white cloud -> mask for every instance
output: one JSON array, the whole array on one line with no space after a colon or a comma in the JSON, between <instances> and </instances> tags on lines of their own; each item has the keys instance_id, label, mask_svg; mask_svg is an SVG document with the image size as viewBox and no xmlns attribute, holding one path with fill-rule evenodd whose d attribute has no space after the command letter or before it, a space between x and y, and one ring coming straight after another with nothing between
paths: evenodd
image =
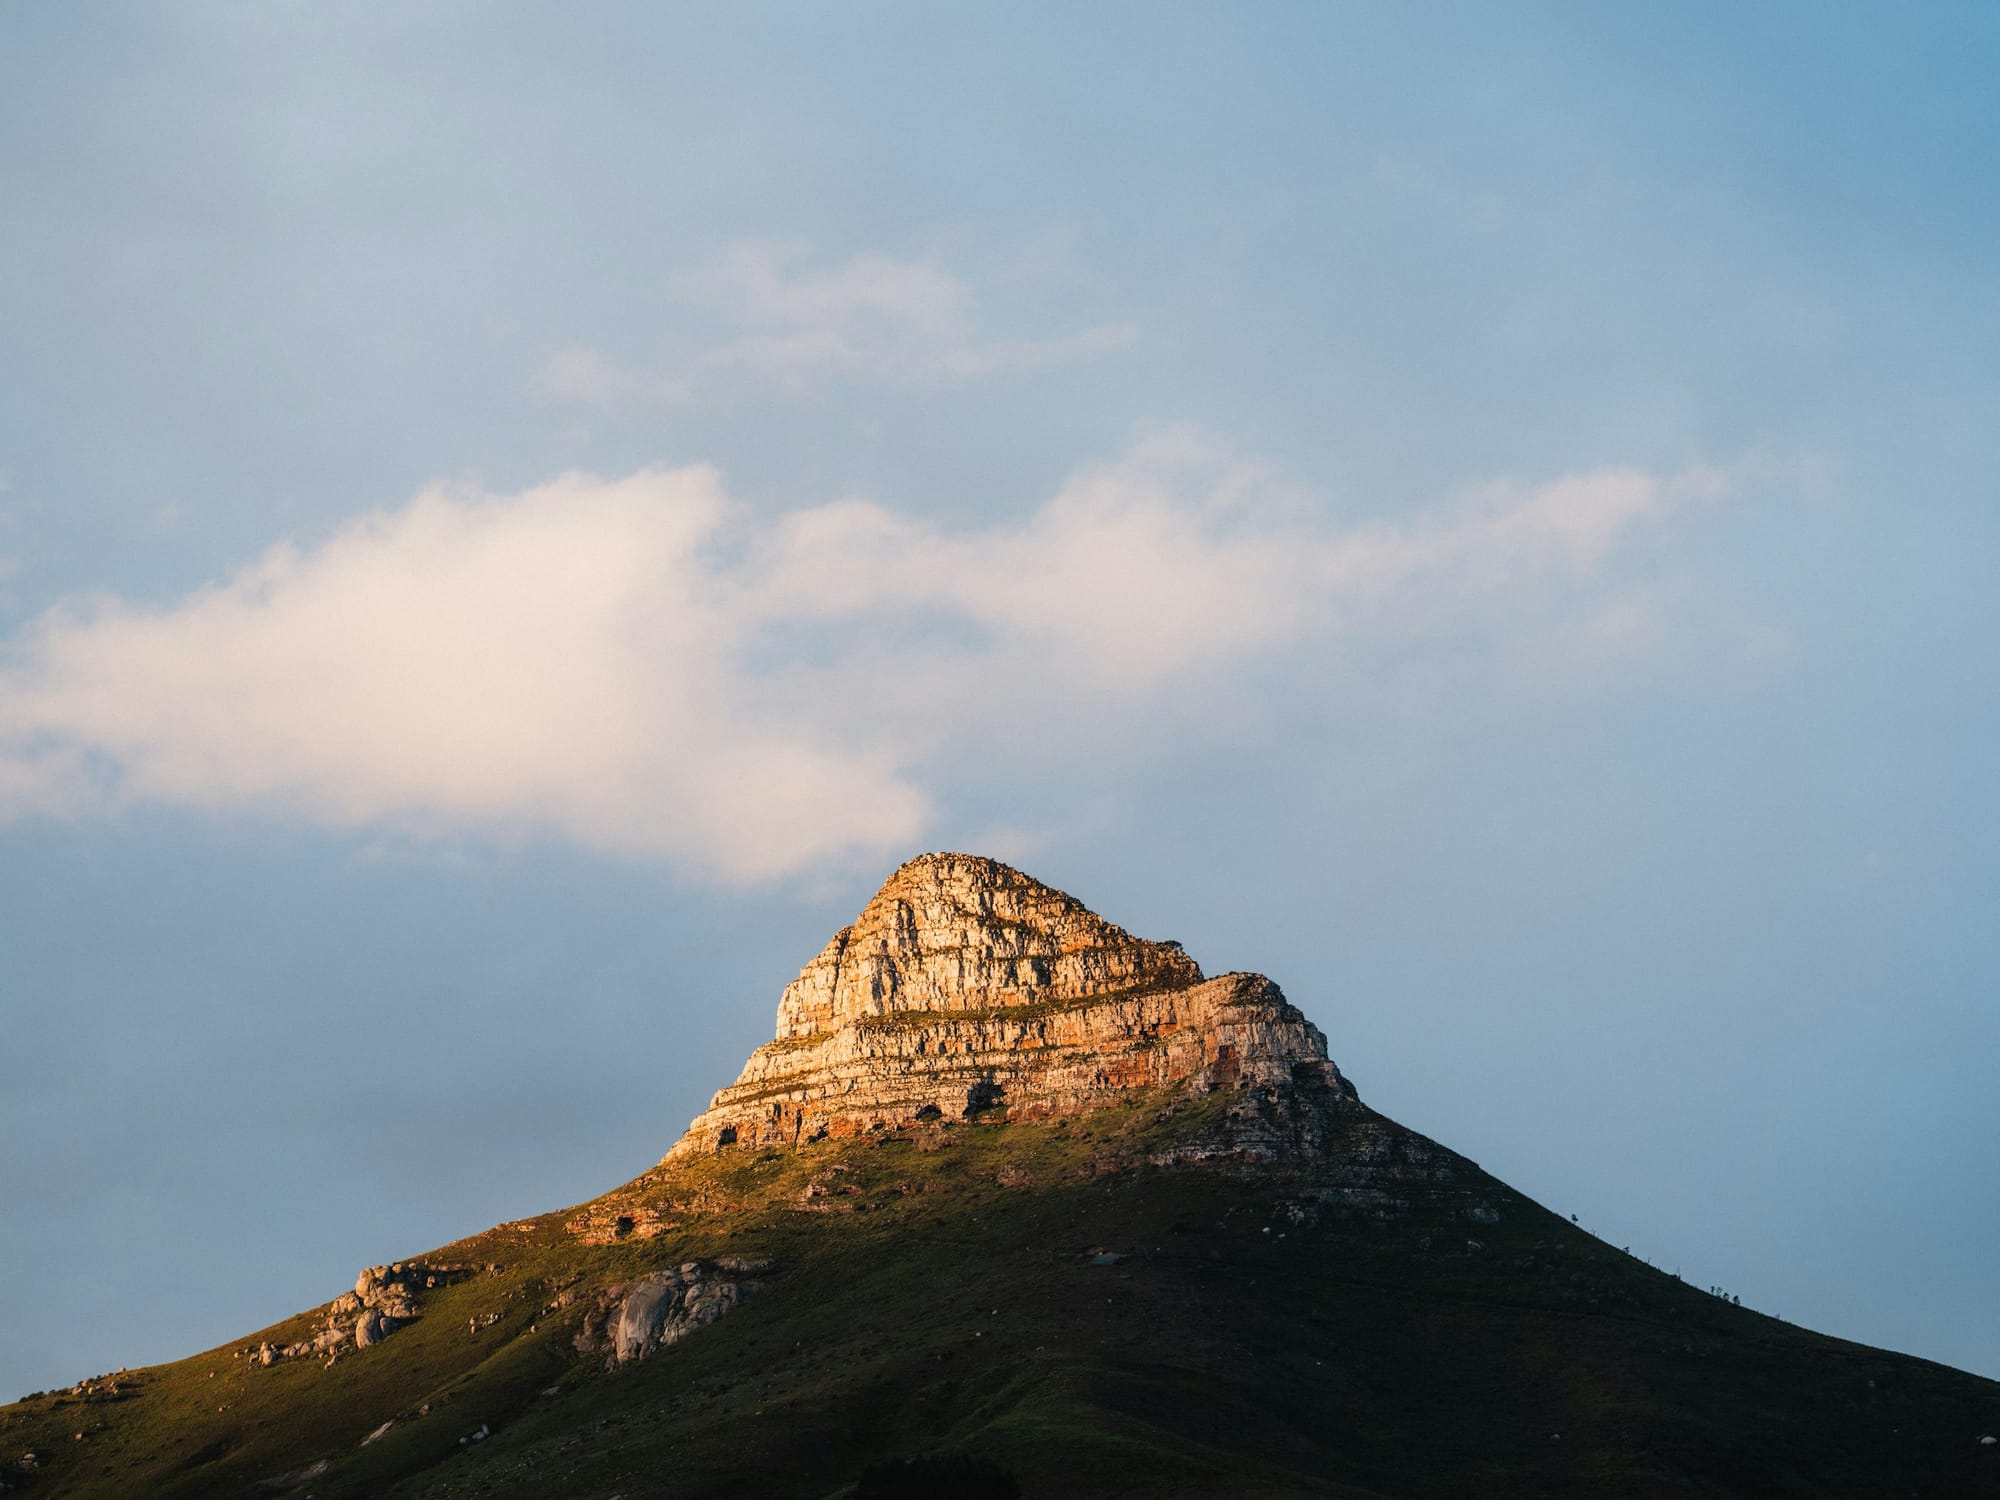
<instances>
[{"instance_id":1,"label":"white cloud","mask_svg":"<svg viewBox=\"0 0 2000 1500\"><path fill-rule=\"evenodd\" d=\"M682 357L675 373L652 373L620 364L586 345L563 350L545 363L538 380L543 393L570 403L602 406L644 401L680 401L717 383L742 382L799 393L835 376L893 384L964 381L1105 357L1133 341L1137 331L1129 324L1109 323L1042 337L998 337L983 332L976 300L967 284L934 263L865 253L834 264L814 265L802 247L757 241L735 245L716 267L682 279L685 300L726 324L730 332Z\"/></svg>"},{"instance_id":2,"label":"white cloud","mask_svg":"<svg viewBox=\"0 0 2000 1500\"><path fill-rule=\"evenodd\" d=\"M764 717L730 676L744 625L705 550L730 507L711 471L689 470L604 482L576 475L510 498L427 491L402 511L360 518L314 548L279 547L222 584L158 611L106 601L45 616L19 648L0 689L0 731L15 745L12 796L21 801L30 768L85 748L117 766L116 795L206 807L280 806L331 824L558 831L597 849L679 856L735 876L770 874L851 844L901 845L916 833L925 805L880 751L825 743L806 723Z\"/></svg>"},{"instance_id":3,"label":"white cloud","mask_svg":"<svg viewBox=\"0 0 2000 1500\"><path fill-rule=\"evenodd\" d=\"M690 394L685 384L616 364L594 349L580 346L559 351L548 360L539 375L541 392L564 402L596 406L615 405L635 401L681 402Z\"/></svg>"},{"instance_id":4,"label":"white cloud","mask_svg":"<svg viewBox=\"0 0 2000 1500\"><path fill-rule=\"evenodd\" d=\"M935 265L876 254L858 254L842 264L821 268L803 267L804 247L751 240L732 247L712 280L736 305L742 320L752 325L786 327L836 326L873 316L941 338L963 338L970 320L970 296L963 284Z\"/></svg>"},{"instance_id":5,"label":"white cloud","mask_svg":"<svg viewBox=\"0 0 2000 1500\"><path fill-rule=\"evenodd\" d=\"M922 837L939 773L968 747L1013 738L1060 757L1088 739L1086 723L1198 712L1233 671L1305 646L1317 657L1361 651L1448 618L1502 631L1510 610L1596 575L1637 527L1717 492L1720 479L1605 471L1528 489L1495 488L1416 523L1330 528L1260 474L1185 436L1164 436L1076 477L1021 517L960 530L864 501L838 501L759 522L731 501L713 470L647 471L616 481L575 474L512 496L432 488L400 510L359 517L316 545L277 547L223 582L159 609L102 598L56 609L16 636L0 669L0 812L75 813L90 805L143 799L219 810L266 809L393 833L555 834L599 850L666 860L731 879L756 879L821 865L845 850L904 851ZM1582 618L1601 635L1618 636L1616 602L1594 597Z\"/></svg>"}]
</instances>

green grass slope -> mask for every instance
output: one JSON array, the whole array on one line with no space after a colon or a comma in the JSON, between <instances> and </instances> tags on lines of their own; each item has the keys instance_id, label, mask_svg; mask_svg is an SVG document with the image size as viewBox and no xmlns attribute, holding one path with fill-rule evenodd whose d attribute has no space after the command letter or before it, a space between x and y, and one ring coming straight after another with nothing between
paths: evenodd
<instances>
[{"instance_id":1,"label":"green grass slope","mask_svg":"<svg viewBox=\"0 0 2000 1500\"><path fill-rule=\"evenodd\" d=\"M1601 1243L1423 1139L1357 1109L1315 1162L1164 1164L1225 1106L1136 1094L1120 1107L1057 1123L932 1125L786 1151L736 1151L651 1173L578 1212L507 1225L423 1259L477 1266L477 1274L425 1294L417 1322L327 1368L308 1358L260 1368L224 1349L120 1377L117 1393L48 1395L0 1409L0 1478L32 1496L590 1497L835 1496L895 1493L876 1465L926 1455L973 1454L1028 1496L2000 1496L2000 1449L1976 1441L2000 1424L2000 1385L1922 1361L1834 1340L1725 1304ZM614 1368L573 1344L595 1288L682 1261L730 1255L769 1257L763 1288L722 1319L648 1358ZM624 1216L636 1232L592 1245L564 1225ZM309 1338L315 1312L231 1346Z\"/></svg>"}]
</instances>

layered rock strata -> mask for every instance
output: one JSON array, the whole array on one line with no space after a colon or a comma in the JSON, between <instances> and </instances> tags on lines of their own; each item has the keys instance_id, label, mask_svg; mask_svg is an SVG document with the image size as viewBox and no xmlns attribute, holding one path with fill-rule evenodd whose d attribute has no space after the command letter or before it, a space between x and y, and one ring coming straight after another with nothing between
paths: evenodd
<instances>
[{"instance_id":1,"label":"layered rock strata","mask_svg":"<svg viewBox=\"0 0 2000 1500\"><path fill-rule=\"evenodd\" d=\"M740 1145L788 1145L937 1119L1048 1117L1107 1105L1134 1088L1225 1089L1280 1103L1305 1090L1322 1106L1353 1102L1353 1092L1327 1057L1325 1037L1260 974L1231 974L1209 979L1177 943L1145 941L1100 918L1072 898L992 859L932 853L906 863L782 994L775 1039L753 1053L737 1082L719 1093L666 1159Z\"/></svg>"}]
</instances>

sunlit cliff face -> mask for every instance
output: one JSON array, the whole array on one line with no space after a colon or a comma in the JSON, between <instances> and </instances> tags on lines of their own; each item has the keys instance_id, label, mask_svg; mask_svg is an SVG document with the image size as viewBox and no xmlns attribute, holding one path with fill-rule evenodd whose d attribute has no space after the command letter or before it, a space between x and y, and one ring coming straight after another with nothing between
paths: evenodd
<instances>
[{"instance_id":1,"label":"sunlit cliff face","mask_svg":"<svg viewBox=\"0 0 2000 1500\"><path fill-rule=\"evenodd\" d=\"M1351 1100L1352 1094L1327 1058L1324 1037L1261 975L1227 975L1210 981L1176 943L1138 939L1073 900L996 861L958 854L930 854L904 865L783 993L775 1040L753 1054L737 1083L722 1091L671 1154L680 1155L737 1145L788 1144L932 1119L973 1117L994 1109L1022 1119L1086 1110L1113 1101L1126 1089L1167 1085L1287 1091L1301 1082Z\"/></svg>"}]
</instances>

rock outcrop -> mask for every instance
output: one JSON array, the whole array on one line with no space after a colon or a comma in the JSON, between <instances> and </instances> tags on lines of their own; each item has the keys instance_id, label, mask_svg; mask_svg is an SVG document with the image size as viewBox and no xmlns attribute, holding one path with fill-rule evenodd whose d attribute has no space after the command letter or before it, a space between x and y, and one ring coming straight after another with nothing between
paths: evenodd
<instances>
[{"instance_id":1,"label":"rock outcrop","mask_svg":"<svg viewBox=\"0 0 2000 1500\"><path fill-rule=\"evenodd\" d=\"M769 1261L727 1256L718 1262L693 1261L601 1289L587 1313L574 1345L580 1354L608 1346L607 1363L613 1365L646 1357L718 1319L762 1287L752 1276L771 1270Z\"/></svg>"},{"instance_id":2,"label":"rock outcrop","mask_svg":"<svg viewBox=\"0 0 2000 1500\"><path fill-rule=\"evenodd\" d=\"M428 1265L414 1260L366 1268L358 1276L354 1289L335 1299L325 1310L321 1327L310 1338L282 1345L266 1342L237 1351L236 1357L248 1359L255 1366L269 1366L283 1359L315 1358L336 1359L351 1350L369 1347L419 1317L418 1292L445 1285L471 1274L470 1267Z\"/></svg>"},{"instance_id":3,"label":"rock outcrop","mask_svg":"<svg viewBox=\"0 0 2000 1500\"><path fill-rule=\"evenodd\" d=\"M1177 943L1145 941L1100 918L1072 898L992 859L932 853L906 863L782 994L775 1039L753 1053L737 1082L719 1093L666 1159L741 1145L789 1145L938 1119L1039 1118L1096 1109L1141 1086L1242 1093L1236 1143L1263 1155L1282 1150L1312 1124L1294 1105L1309 1097L1313 1120L1354 1101L1353 1091L1328 1058L1324 1036L1262 975L1231 974L1209 979Z\"/></svg>"}]
</instances>

